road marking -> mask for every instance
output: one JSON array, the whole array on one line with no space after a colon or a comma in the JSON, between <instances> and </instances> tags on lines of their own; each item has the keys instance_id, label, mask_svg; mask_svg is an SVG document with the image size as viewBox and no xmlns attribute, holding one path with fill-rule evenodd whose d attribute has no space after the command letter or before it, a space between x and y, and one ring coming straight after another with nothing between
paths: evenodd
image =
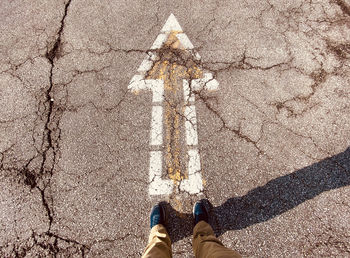
<instances>
[{"instance_id":1,"label":"road marking","mask_svg":"<svg viewBox=\"0 0 350 258\"><path fill-rule=\"evenodd\" d=\"M216 79L213 79L213 75L210 73L204 73L204 78L196 79L192 80L192 86L194 90L194 91L198 91L202 89L209 90L217 90L219 84Z\"/></svg>"},{"instance_id":2,"label":"road marking","mask_svg":"<svg viewBox=\"0 0 350 258\"><path fill-rule=\"evenodd\" d=\"M148 52L146 57L139 66L137 74L133 76L128 87L131 91L136 93L142 90L152 90L152 110L151 115L149 185L149 195L165 195L176 194L179 189L190 194L199 194L203 189L203 183L201 169L200 156L198 148L198 142L197 121L195 103L195 92L203 90L216 90L219 84L211 73L204 73L198 66L200 56L194 49L193 45L181 27L173 14L171 14ZM165 176L162 171L167 171Z\"/></svg>"},{"instance_id":3,"label":"road marking","mask_svg":"<svg viewBox=\"0 0 350 258\"><path fill-rule=\"evenodd\" d=\"M165 34L159 34L153 44L151 48L152 50L161 48L162 44L163 45L167 38L167 35Z\"/></svg>"},{"instance_id":4,"label":"road marking","mask_svg":"<svg viewBox=\"0 0 350 258\"><path fill-rule=\"evenodd\" d=\"M194 47L189 39L186 34L182 33L178 33L180 34L177 34L177 38L178 38L182 45L185 49L193 49Z\"/></svg>"},{"instance_id":5,"label":"road marking","mask_svg":"<svg viewBox=\"0 0 350 258\"><path fill-rule=\"evenodd\" d=\"M201 192L203 189L203 184L200 169L201 171L200 158L198 150L199 149L190 149L192 150L188 150L189 161L188 170L189 174L189 178L182 181L180 185L180 189L187 192L191 194L195 194Z\"/></svg>"},{"instance_id":6,"label":"road marking","mask_svg":"<svg viewBox=\"0 0 350 258\"><path fill-rule=\"evenodd\" d=\"M173 31L182 31L182 29L174 15L171 13L166 22L161 30L161 32L166 33L171 33Z\"/></svg>"},{"instance_id":7,"label":"road marking","mask_svg":"<svg viewBox=\"0 0 350 258\"><path fill-rule=\"evenodd\" d=\"M192 102L196 101L195 100L195 96L191 90L189 86L189 84L188 80L185 80L184 78L183 82L184 98L185 103Z\"/></svg>"},{"instance_id":8,"label":"road marking","mask_svg":"<svg viewBox=\"0 0 350 258\"><path fill-rule=\"evenodd\" d=\"M145 72L149 70L151 68L156 57L153 53L151 53L146 57L148 58L144 59L137 71L140 72Z\"/></svg>"},{"instance_id":9,"label":"road marking","mask_svg":"<svg viewBox=\"0 0 350 258\"><path fill-rule=\"evenodd\" d=\"M150 183L149 188L149 194L152 195L158 195L171 194L173 187L171 180L167 180L161 179L162 173L162 152L160 151L151 151L150 154L150 159L149 180Z\"/></svg>"},{"instance_id":10,"label":"road marking","mask_svg":"<svg viewBox=\"0 0 350 258\"><path fill-rule=\"evenodd\" d=\"M190 145L194 146L198 144L197 124L196 113L194 104L190 106L185 106L185 110L184 113L185 117L186 139L187 145L192 146Z\"/></svg>"},{"instance_id":11,"label":"road marking","mask_svg":"<svg viewBox=\"0 0 350 258\"><path fill-rule=\"evenodd\" d=\"M163 135L162 131L163 127L163 107L161 106L153 106L152 108L151 127L151 131L150 144L154 146L161 145L163 142Z\"/></svg>"}]
</instances>

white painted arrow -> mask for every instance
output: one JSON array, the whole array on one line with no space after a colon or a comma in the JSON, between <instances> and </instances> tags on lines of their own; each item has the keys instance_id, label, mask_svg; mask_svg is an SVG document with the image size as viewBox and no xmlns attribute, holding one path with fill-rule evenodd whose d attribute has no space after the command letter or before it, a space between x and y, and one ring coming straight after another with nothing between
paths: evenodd
<instances>
[{"instance_id":1,"label":"white painted arrow","mask_svg":"<svg viewBox=\"0 0 350 258\"><path fill-rule=\"evenodd\" d=\"M150 153L149 180L149 195L170 195L174 190L174 185L179 185L180 191L185 191L191 194L197 194L203 190L203 185L201 173L200 156L198 149L198 139L194 92L204 89L209 90L216 90L219 84L213 77L212 73L203 73L195 66L191 71L196 70L195 76L187 76L190 72L187 70L181 74L177 64L173 64L166 60L160 60L158 53L165 45L169 48L190 52L194 60L200 61L200 55L195 51L192 43L182 29L174 15L171 14L148 52L147 56L143 61L138 69L138 73L132 78L128 87L133 92L137 92L141 90L149 90L153 92L152 103L150 142L152 149ZM188 175L184 178L179 171L179 162L178 151L171 153L171 148L177 148L179 144L179 140L177 135L169 135L169 121L176 126L175 131L180 128L176 123L178 120L178 111L172 110L168 103L164 104L164 99L166 95L172 94L177 92L177 87L169 76L175 77L178 75L191 78L199 77L191 80L183 79L182 82L184 99L183 100L183 114L185 118L185 131L187 150L187 157L188 163L187 167ZM172 179L162 179L163 163L167 163L169 176ZM167 142L166 155L166 162L164 162L162 150L165 138ZM163 130L164 124L166 124L166 130L167 134L164 139ZM163 105L166 105L166 114L164 119L163 112ZM171 96L169 102L175 97ZM156 69L156 65L161 66Z\"/></svg>"}]
</instances>

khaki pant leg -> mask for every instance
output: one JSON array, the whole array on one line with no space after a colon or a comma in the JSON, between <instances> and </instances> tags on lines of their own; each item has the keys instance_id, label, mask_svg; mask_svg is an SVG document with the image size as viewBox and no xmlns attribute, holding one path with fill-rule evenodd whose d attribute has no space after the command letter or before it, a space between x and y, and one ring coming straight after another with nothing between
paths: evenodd
<instances>
[{"instance_id":1,"label":"khaki pant leg","mask_svg":"<svg viewBox=\"0 0 350 258\"><path fill-rule=\"evenodd\" d=\"M242 256L238 252L231 250L223 246L221 242L215 237L212 227L207 223L203 221L199 221L194 228L193 233L193 248L194 254L196 258L237 258Z\"/></svg>"},{"instance_id":2,"label":"khaki pant leg","mask_svg":"<svg viewBox=\"0 0 350 258\"><path fill-rule=\"evenodd\" d=\"M147 247L146 247L143 255L142 258L170 258L172 257L171 248L171 241L166 229L163 225L159 224L154 226L151 230Z\"/></svg>"}]
</instances>

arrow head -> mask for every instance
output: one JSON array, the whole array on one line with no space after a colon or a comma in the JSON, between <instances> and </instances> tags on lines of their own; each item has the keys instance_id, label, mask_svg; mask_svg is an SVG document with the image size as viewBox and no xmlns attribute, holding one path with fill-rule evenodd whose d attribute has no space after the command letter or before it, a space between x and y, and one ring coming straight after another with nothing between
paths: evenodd
<instances>
[{"instance_id":1,"label":"arrow head","mask_svg":"<svg viewBox=\"0 0 350 258\"><path fill-rule=\"evenodd\" d=\"M213 77L212 73L203 73L199 66L200 55L195 51L193 45L185 33L183 33L182 28L173 14L171 13L157 38L148 52L148 56L143 61L138 69L139 74L134 76L131 81L128 88L134 92L145 89L154 91L152 93L158 92L159 83L151 82L158 80L165 80L166 76L174 76L188 80L191 80L189 87L191 91L204 89L209 90L216 90L219 84ZM157 85L157 89L152 88Z\"/></svg>"},{"instance_id":2,"label":"arrow head","mask_svg":"<svg viewBox=\"0 0 350 258\"><path fill-rule=\"evenodd\" d=\"M182 32L182 29L175 16L171 13L166 22L161 30L161 32L165 33L169 33L173 31L180 32Z\"/></svg>"}]
</instances>

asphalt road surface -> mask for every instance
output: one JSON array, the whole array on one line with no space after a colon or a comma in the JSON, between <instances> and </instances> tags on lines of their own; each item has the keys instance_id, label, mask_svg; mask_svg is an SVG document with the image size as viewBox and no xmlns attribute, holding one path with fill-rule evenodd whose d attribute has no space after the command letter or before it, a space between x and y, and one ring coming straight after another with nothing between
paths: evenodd
<instances>
[{"instance_id":1,"label":"asphalt road surface","mask_svg":"<svg viewBox=\"0 0 350 258\"><path fill-rule=\"evenodd\" d=\"M228 247L236 250L246 257L350 257L350 0L294 1L281 0L201 1L43 0L33 1L3 0L0 6L0 257L140 257L147 243L149 231L149 210L157 201L167 201L174 257L193 257L191 244L192 224L191 214L193 202L204 197L211 202L211 223L219 239Z\"/></svg>"}]
</instances>

